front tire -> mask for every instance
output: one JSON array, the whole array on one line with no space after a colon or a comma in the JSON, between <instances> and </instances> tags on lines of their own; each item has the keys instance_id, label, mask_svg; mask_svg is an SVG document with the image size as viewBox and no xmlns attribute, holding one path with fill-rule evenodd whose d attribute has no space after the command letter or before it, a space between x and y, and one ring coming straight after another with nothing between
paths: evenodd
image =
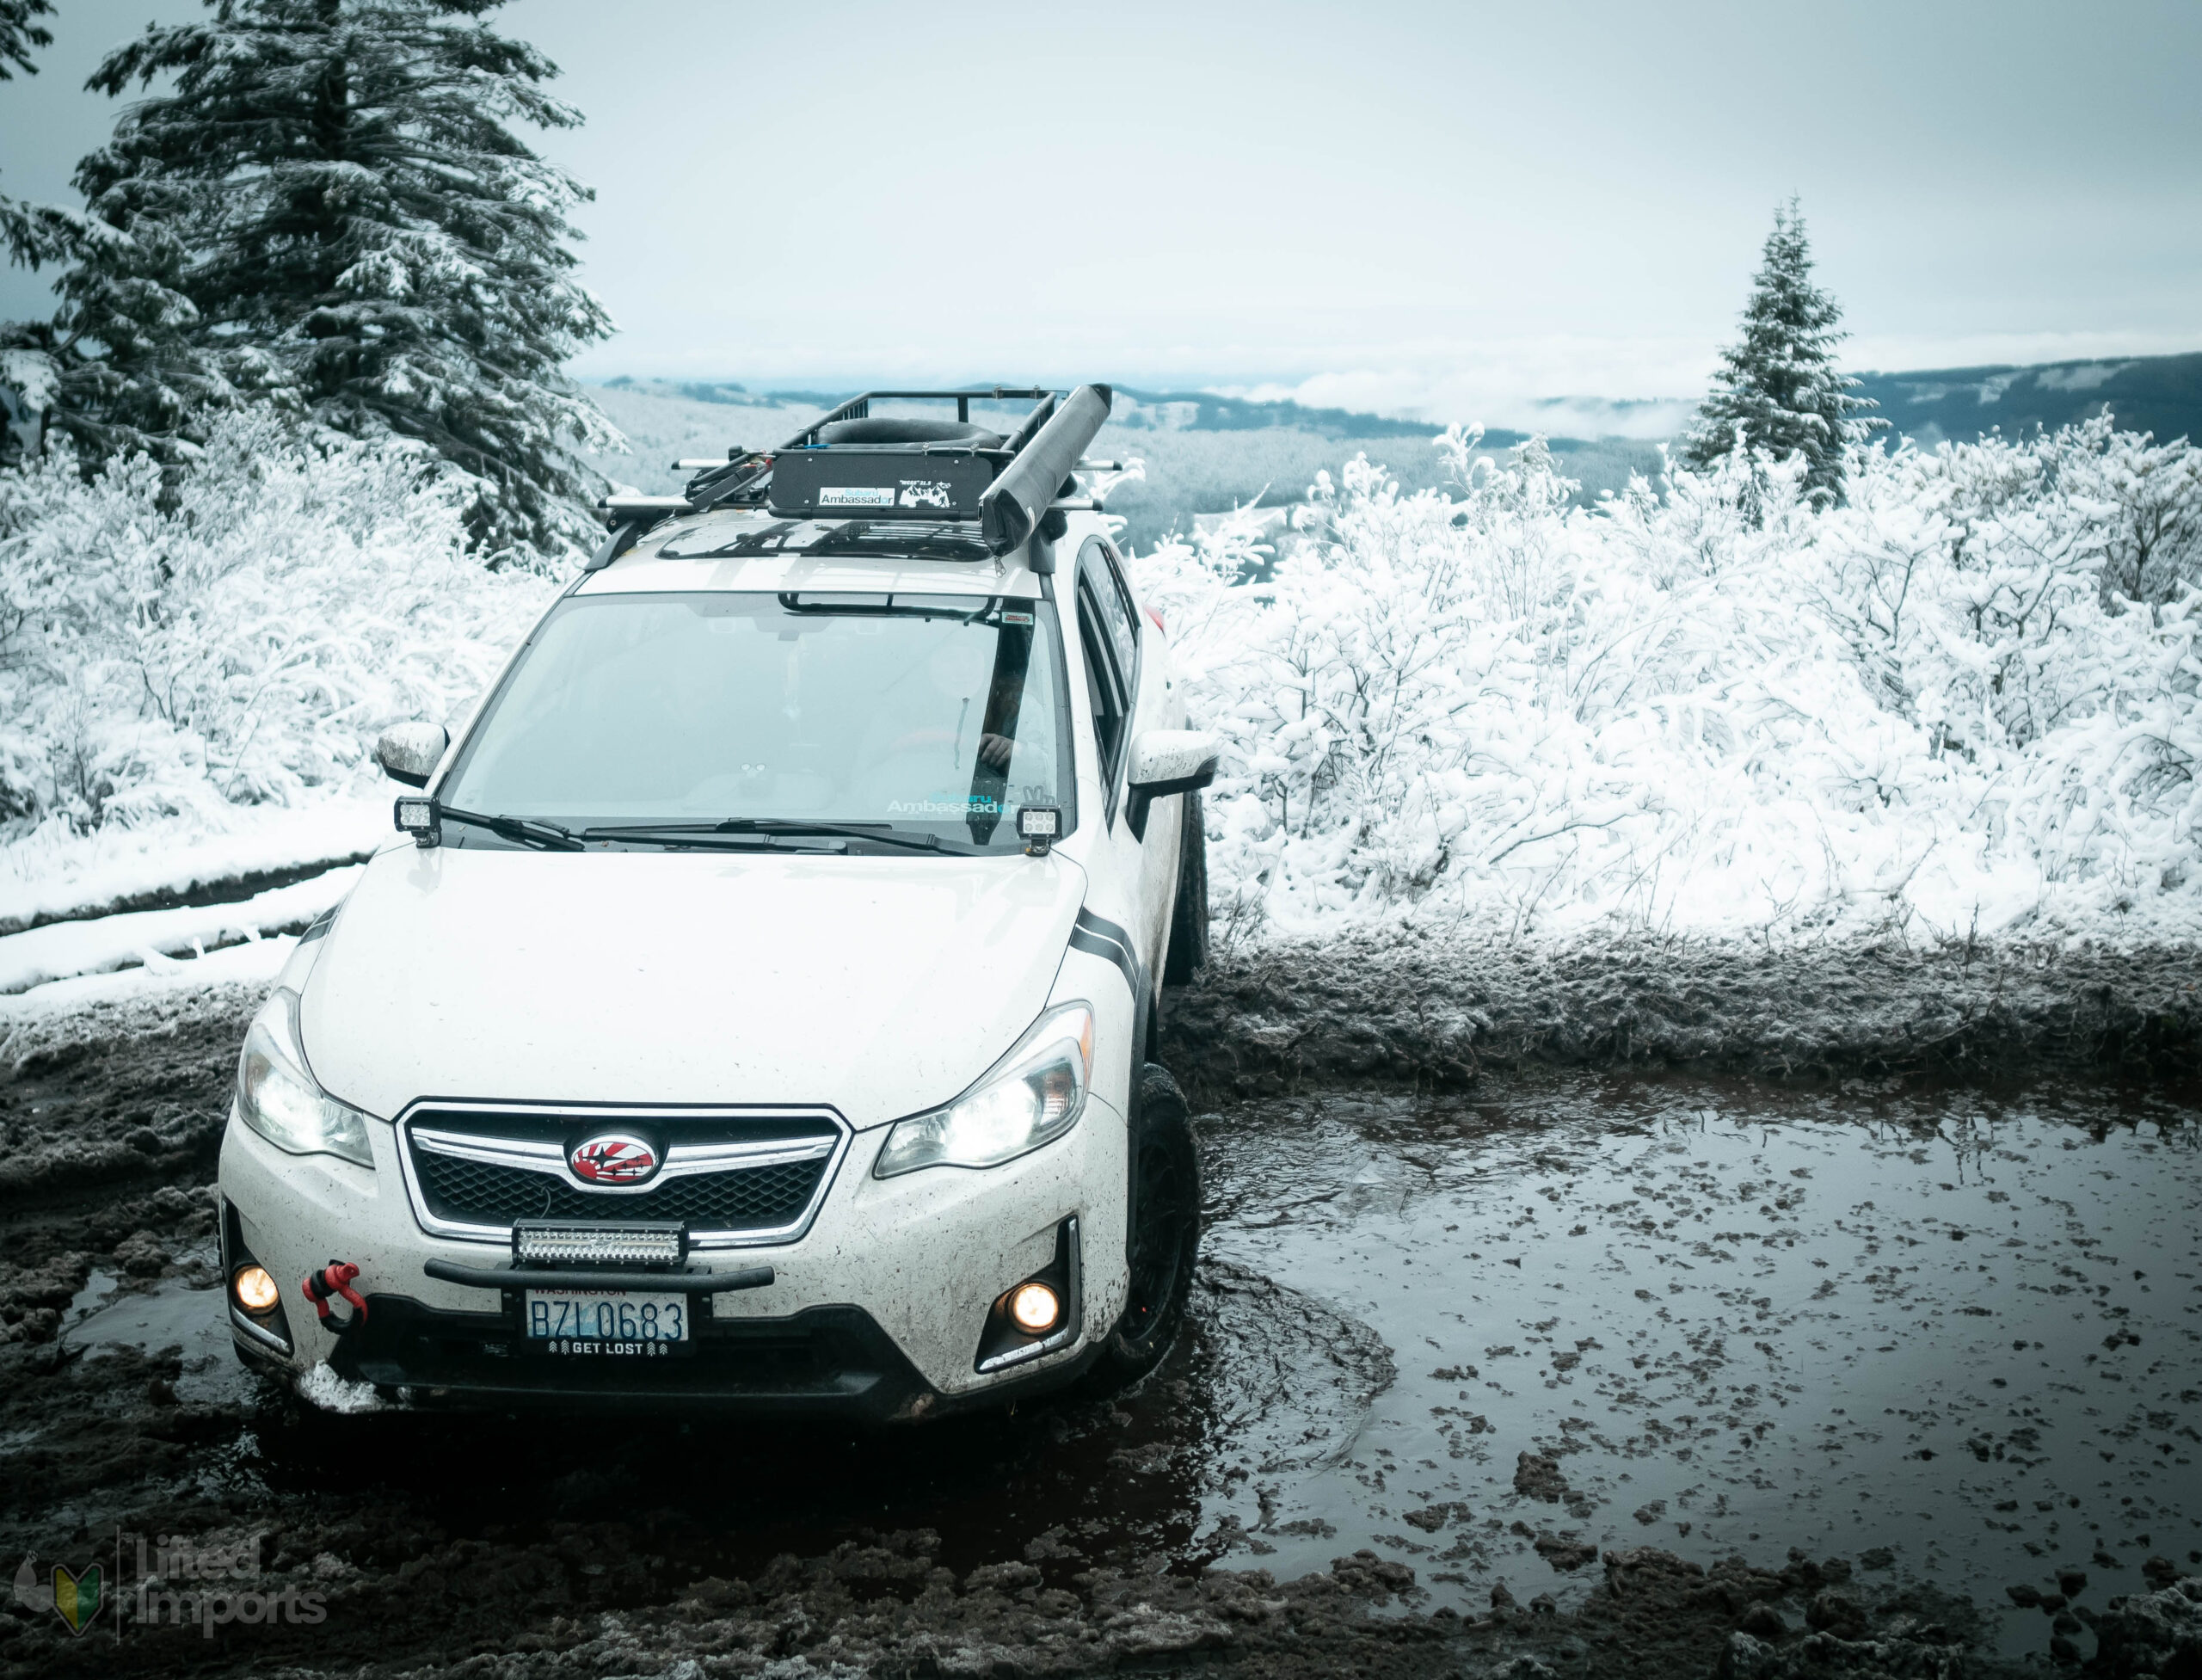
<instances>
[{"instance_id":1,"label":"front tire","mask_svg":"<svg viewBox=\"0 0 2202 1680\"><path fill-rule=\"evenodd\" d=\"M1131 1179L1128 1235L1129 1287L1124 1311L1107 1338L1094 1375L1103 1390L1111 1392L1129 1385L1152 1371L1167 1353L1183 1324L1198 1253L1202 1203L1199 1159L1187 1102L1173 1077L1160 1065L1150 1062L1142 1068L1131 1146Z\"/></svg>"}]
</instances>

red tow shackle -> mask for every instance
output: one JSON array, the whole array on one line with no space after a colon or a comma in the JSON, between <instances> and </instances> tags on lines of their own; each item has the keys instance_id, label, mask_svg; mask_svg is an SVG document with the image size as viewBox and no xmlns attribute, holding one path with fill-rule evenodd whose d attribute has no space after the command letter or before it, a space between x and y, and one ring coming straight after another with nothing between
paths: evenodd
<instances>
[{"instance_id":1,"label":"red tow shackle","mask_svg":"<svg viewBox=\"0 0 2202 1680\"><path fill-rule=\"evenodd\" d=\"M351 1285L360 1271L356 1265L332 1260L323 1269L310 1274L302 1281L302 1292L314 1304L318 1319L324 1326L341 1335L365 1320L368 1315L368 1304ZM351 1317L342 1320L333 1320L329 1303L331 1296L340 1296L354 1308Z\"/></svg>"}]
</instances>

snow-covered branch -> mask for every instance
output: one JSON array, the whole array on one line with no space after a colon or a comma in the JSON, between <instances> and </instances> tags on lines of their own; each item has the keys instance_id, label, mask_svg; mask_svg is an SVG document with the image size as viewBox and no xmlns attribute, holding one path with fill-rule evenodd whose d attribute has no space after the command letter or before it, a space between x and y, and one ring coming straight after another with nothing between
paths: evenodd
<instances>
[{"instance_id":1,"label":"snow-covered branch","mask_svg":"<svg viewBox=\"0 0 2202 1680\"><path fill-rule=\"evenodd\" d=\"M1709 934L1881 925L1926 932L2020 927L2101 934L2202 929L2202 451L2115 433L2107 419L2019 443L1998 438L1929 452L1851 447L1847 506L1813 495L1801 458L1731 456L1580 509L1541 444L1492 460L1467 431L1441 439L1457 491L1404 495L1365 458L1319 480L1280 556L1262 549L1251 516L1158 548L1135 565L1171 625L1200 721L1228 742L1225 775L1209 799L1212 881L1223 926L1301 927L1416 908L1537 932L1618 923Z\"/></svg>"},{"instance_id":2,"label":"snow-covered branch","mask_svg":"<svg viewBox=\"0 0 2202 1680\"><path fill-rule=\"evenodd\" d=\"M551 586L532 573L492 573L467 551L465 512L471 487L421 446L314 434L261 409L222 418L196 461L164 485L163 470L144 456L116 461L87 482L65 447L0 480L0 834L12 839L44 822L80 829L168 818L211 818L225 804L291 804L354 779L378 729L408 717L451 717L477 693Z\"/></svg>"}]
</instances>

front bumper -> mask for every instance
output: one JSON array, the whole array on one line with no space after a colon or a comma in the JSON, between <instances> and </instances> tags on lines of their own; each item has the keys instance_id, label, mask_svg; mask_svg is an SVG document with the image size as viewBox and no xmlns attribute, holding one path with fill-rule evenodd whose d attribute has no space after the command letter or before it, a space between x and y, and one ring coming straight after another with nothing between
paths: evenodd
<instances>
[{"instance_id":1,"label":"front bumper","mask_svg":"<svg viewBox=\"0 0 2202 1680\"><path fill-rule=\"evenodd\" d=\"M403 1296L375 1295L367 1324L341 1339L330 1367L346 1380L402 1389L415 1406L602 1407L624 1412L735 1410L745 1413L883 1423L935 1417L1066 1384L1082 1372L1100 1350L1093 1341L1026 1376L948 1396L930 1384L866 1312L851 1306L813 1308L788 1317L698 1320L693 1350L676 1357L570 1359L532 1351L521 1344L513 1314L439 1311Z\"/></svg>"},{"instance_id":2,"label":"front bumper","mask_svg":"<svg viewBox=\"0 0 2202 1680\"><path fill-rule=\"evenodd\" d=\"M696 1253L691 1260L732 1273L769 1264L772 1284L709 1296L691 1351L660 1358L546 1355L521 1340L516 1295L427 1276L431 1258L476 1268L503 1263L500 1248L423 1232L404 1190L393 1126L370 1125L376 1168L281 1153L232 1117L222 1148L220 1188L235 1213L237 1240L284 1286L290 1355L238 1331L239 1354L257 1368L296 1376L324 1360L340 1377L407 1391L415 1404L702 1406L878 1420L931 1416L1061 1384L1089 1365L1124 1302L1125 1123L1113 1105L1089 1092L1087 1111L1069 1134L1026 1158L983 1172L938 1168L882 1181L870 1175L886 1128L858 1133L809 1231L786 1246ZM1001 1292L1051 1264L1064 1221L1076 1218L1081 1239L1079 1332L1061 1349L988 1375L975 1369L990 1307ZM297 1281L334 1258L356 1263L370 1310L366 1323L339 1337L322 1327Z\"/></svg>"}]
</instances>

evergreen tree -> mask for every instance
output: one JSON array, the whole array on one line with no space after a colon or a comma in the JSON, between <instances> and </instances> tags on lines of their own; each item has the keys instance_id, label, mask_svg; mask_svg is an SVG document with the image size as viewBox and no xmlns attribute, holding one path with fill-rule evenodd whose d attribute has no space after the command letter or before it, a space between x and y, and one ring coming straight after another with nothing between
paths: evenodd
<instances>
[{"instance_id":1,"label":"evergreen tree","mask_svg":"<svg viewBox=\"0 0 2202 1680\"><path fill-rule=\"evenodd\" d=\"M1840 311L1831 296L1811 282L1811 261L1803 219L1794 197L1776 213L1743 319L1743 340L1724 352L1724 366L1682 446L1683 458L1695 467L1709 468L1738 446L1767 451L1780 459L1801 452L1807 463L1805 488L1823 504L1842 499L1842 447L1887 423L1861 415L1877 404L1849 394L1860 382L1836 366L1833 348L1846 335L1837 329Z\"/></svg>"},{"instance_id":2,"label":"evergreen tree","mask_svg":"<svg viewBox=\"0 0 2202 1680\"><path fill-rule=\"evenodd\" d=\"M52 33L33 21L36 16L54 15L50 0L0 0L0 82L13 80L15 69L34 75L38 70L32 59L33 50L52 45ZM59 254L60 249L47 207L24 204L0 195L0 239L5 240L14 261L34 268Z\"/></svg>"},{"instance_id":3,"label":"evergreen tree","mask_svg":"<svg viewBox=\"0 0 2202 1680\"><path fill-rule=\"evenodd\" d=\"M96 352L63 376L80 379L77 429L112 447L133 431L170 430L195 403L242 391L270 394L339 432L418 439L483 482L475 529L493 548L581 534L580 501L593 487L572 446L616 440L617 434L560 372L569 355L612 330L602 305L574 280L568 211L588 193L530 150L511 126L572 127L581 117L543 90L557 66L480 21L499 0L206 0L213 16L183 27L157 27L107 57L89 85L114 96L172 74L175 90L126 109L109 145L82 161L76 179L95 216L130 239L83 262L65 280L61 337Z\"/></svg>"},{"instance_id":4,"label":"evergreen tree","mask_svg":"<svg viewBox=\"0 0 2202 1680\"><path fill-rule=\"evenodd\" d=\"M37 69L31 60L30 49L52 45L52 37L48 30L31 21L37 16L55 15L50 0L0 0L0 81L13 79L12 65L34 75Z\"/></svg>"}]
</instances>

